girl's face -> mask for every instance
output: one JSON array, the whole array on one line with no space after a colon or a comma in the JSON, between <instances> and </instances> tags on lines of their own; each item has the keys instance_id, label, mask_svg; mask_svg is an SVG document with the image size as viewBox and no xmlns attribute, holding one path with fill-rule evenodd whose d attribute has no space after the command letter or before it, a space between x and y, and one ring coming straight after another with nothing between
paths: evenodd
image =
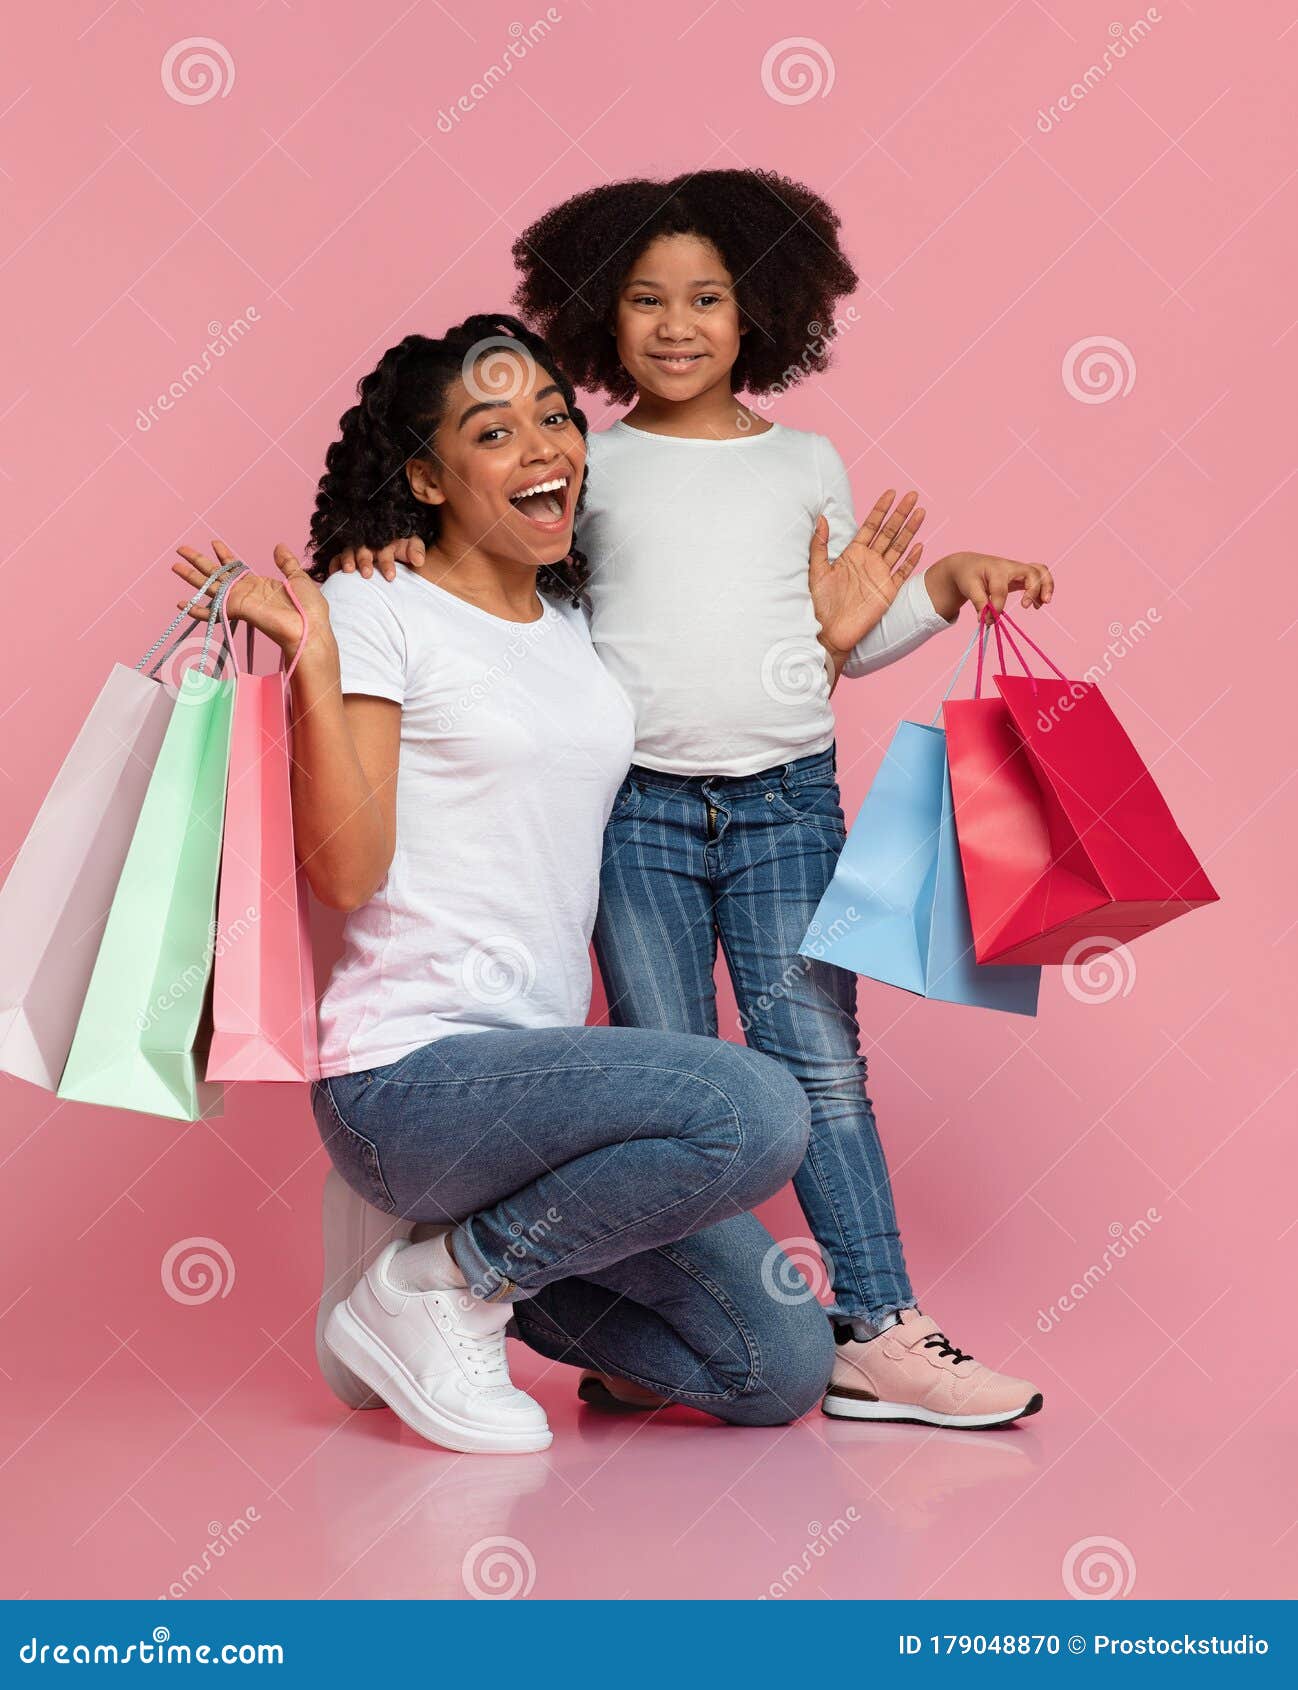
<instances>
[{"instance_id":1,"label":"girl's face","mask_svg":"<svg viewBox=\"0 0 1298 1690\"><path fill-rule=\"evenodd\" d=\"M733 279L715 247L697 235L674 235L658 237L635 259L619 294L616 331L619 358L640 389L667 400L681 401L695 397L729 378L740 349L740 338L745 329L733 291Z\"/></svg>"},{"instance_id":2,"label":"girl's face","mask_svg":"<svg viewBox=\"0 0 1298 1690\"><path fill-rule=\"evenodd\" d=\"M552 375L521 349L504 353L494 347L465 380L456 380L446 393L443 419L433 439L434 459L412 459L405 468L415 497L440 507L440 547L457 550L472 547L538 568L561 561L571 549L574 514L585 468L586 444Z\"/></svg>"}]
</instances>

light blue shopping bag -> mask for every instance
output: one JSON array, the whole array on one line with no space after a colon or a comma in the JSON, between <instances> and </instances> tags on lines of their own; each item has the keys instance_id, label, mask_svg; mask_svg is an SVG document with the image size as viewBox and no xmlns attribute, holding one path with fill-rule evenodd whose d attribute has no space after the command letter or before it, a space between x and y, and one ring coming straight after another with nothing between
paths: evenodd
<instances>
[{"instance_id":1,"label":"light blue shopping bag","mask_svg":"<svg viewBox=\"0 0 1298 1690\"><path fill-rule=\"evenodd\" d=\"M945 734L938 726L902 721L898 727L844 846L833 876L800 947L800 953L927 998L1035 1016L1041 968L1037 966L977 964L956 836ZM952 679L952 688L978 637L976 632Z\"/></svg>"}]
</instances>

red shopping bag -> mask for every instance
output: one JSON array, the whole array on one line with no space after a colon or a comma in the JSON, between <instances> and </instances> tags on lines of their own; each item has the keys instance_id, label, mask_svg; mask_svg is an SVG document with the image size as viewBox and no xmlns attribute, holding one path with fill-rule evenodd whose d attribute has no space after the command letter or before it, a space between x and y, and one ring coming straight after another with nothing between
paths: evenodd
<instances>
[{"instance_id":1,"label":"red shopping bag","mask_svg":"<svg viewBox=\"0 0 1298 1690\"><path fill-rule=\"evenodd\" d=\"M1143 761L1095 684L1069 680L1010 619L987 606L983 616L995 626L1001 670L995 677L1000 698L981 696L981 648L974 699L946 702L944 713L957 833L978 962L1050 964L1071 960L1080 944L1089 954L1109 950L1218 897ZM1033 676L1009 628L1049 664L1054 678ZM1006 674L1001 636L1002 626L1025 675Z\"/></svg>"},{"instance_id":2,"label":"red shopping bag","mask_svg":"<svg viewBox=\"0 0 1298 1690\"><path fill-rule=\"evenodd\" d=\"M247 624L246 669L240 671L232 637L229 645L236 677L229 779L224 820L211 1000L212 1032L205 1074L207 1081L298 1081L319 1079L315 997L306 878L295 859L290 793L290 678L306 644L307 625L304 617L302 638L286 671L281 664L271 675L253 675L253 627ZM229 634L223 602L220 614Z\"/></svg>"}]
</instances>

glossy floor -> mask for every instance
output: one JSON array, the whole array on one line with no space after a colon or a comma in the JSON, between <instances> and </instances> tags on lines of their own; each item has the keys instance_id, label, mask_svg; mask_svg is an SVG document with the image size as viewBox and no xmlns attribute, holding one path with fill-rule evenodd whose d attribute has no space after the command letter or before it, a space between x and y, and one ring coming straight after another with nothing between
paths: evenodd
<instances>
[{"instance_id":1,"label":"glossy floor","mask_svg":"<svg viewBox=\"0 0 1298 1690\"><path fill-rule=\"evenodd\" d=\"M142 1332L88 1328L65 1373L8 1380L3 1483L9 1522L4 1595L124 1597L459 1597L465 1595L778 1598L1050 1596L1132 1591L1145 1596L1291 1595L1296 1503L1278 1483L1286 1441L1279 1413L1264 1408L1227 1448L1201 1464L1193 1413L1169 1414L1166 1392L1184 1392L1194 1357L1171 1354L1103 1415L1033 1361L1048 1396L1046 1412L1008 1432L974 1433L850 1425L815 1414L787 1429L735 1431L679 1409L651 1418L608 1418L574 1400L575 1373L514 1349L516 1377L544 1399L557 1436L549 1453L524 1457L461 1457L426 1446L385 1410L347 1415L313 1374L307 1325L275 1342L268 1331L246 1371L224 1384L214 1379L210 1350L168 1355L164 1377Z\"/></svg>"}]
</instances>

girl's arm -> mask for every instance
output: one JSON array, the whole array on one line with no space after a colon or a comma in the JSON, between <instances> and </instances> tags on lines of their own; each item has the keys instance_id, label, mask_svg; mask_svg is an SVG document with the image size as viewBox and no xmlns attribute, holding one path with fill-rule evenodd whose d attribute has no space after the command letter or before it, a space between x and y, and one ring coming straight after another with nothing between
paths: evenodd
<instances>
[{"instance_id":1,"label":"girl's arm","mask_svg":"<svg viewBox=\"0 0 1298 1690\"><path fill-rule=\"evenodd\" d=\"M1054 584L1051 572L1044 566L973 552L952 553L934 563L922 576L915 576L903 586L884 615L849 652L825 647L831 691L842 673L856 679L890 664L925 642L935 632L954 623L966 601L979 613L989 601L997 611L1003 610L1011 592L1022 591L1022 606L1040 608L1051 600Z\"/></svg>"},{"instance_id":2,"label":"girl's arm","mask_svg":"<svg viewBox=\"0 0 1298 1690\"><path fill-rule=\"evenodd\" d=\"M342 693L339 653L325 596L285 546L275 547L275 564L301 605L301 615L281 582L247 572L232 580L224 605L229 622L247 621L293 657L301 640L303 615L307 623L307 639L290 681L293 715L291 790L295 848L313 892L328 906L349 912L369 900L388 872L395 847L395 814L401 705L392 698ZM220 542L213 542L217 565L190 548L178 548L185 561L172 569L194 587L203 587L220 566L234 560L234 554ZM208 605L190 607L194 620L211 620Z\"/></svg>"}]
</instances>

